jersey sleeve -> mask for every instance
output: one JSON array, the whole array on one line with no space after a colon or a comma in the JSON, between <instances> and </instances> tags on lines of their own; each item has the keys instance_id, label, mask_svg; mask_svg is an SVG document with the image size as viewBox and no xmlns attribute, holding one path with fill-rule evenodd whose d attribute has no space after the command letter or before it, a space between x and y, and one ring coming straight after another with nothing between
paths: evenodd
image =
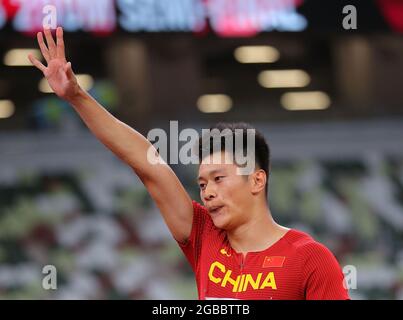
<instances>
[{"instance_id":1,"label":"jersey sleeve","mask_svg":"<svg viewBox=\"0 0 403 320\"><path fill-rule=\"evenodd\" d=\"M192 268L196 273L197 266L199 262L203 240L207 234L213 227L213 223L207 209L195 201L192 201L193 207L193 219L190 237L185 243L177 242L184 253Z\"/></svg>"},{"instance_id":2,"label":"jersey sleeve","mask_svg":"<svg viewBox=\"0 0 403 320\"><path fill-rule=\"evenodd\" d=\"M344 275L337 260L329 249L316 241L307 245L305 245L302 251L302 270L304 291L306 300L345 300L350 299L348 292L344 284Z\"/></svg>"}]
</instances>

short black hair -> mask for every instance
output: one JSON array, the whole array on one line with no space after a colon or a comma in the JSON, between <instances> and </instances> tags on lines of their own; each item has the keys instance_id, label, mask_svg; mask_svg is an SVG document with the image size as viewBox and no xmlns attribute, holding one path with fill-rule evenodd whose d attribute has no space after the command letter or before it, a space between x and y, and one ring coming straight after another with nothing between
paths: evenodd
<instances>
[{"instance_id":1,"label":"short black hair","mask_svg":"<svg viewBox=\"0 0 403 320\"><path fill-rule=\"evenodd\" d=\"M243 122L235 122L231 123L225 122L220 122L210 127L209 131L217 129L221 132L225 130L228 132L228 128L232 134L232 138L235 139L235 134L241 130L243 135L243 149L244 155L247 150L247 145L246 143L248 130L254 130L255 134L255 163L266 173L267 179L265 188L266 196L267 198L269 177L271 165L270 152L270 148L263 134L254 127L247 123ZM199 138L198 149L198 154L200 163L206 155L211 155L216 149L214 147L214 139L212 135L208 140L203 136ZM221 134L220 142L219 140L221 151L225 151L225 136ZM233 152L235 152L235 142L233 145Z\"/></svg>"}]
</instances>

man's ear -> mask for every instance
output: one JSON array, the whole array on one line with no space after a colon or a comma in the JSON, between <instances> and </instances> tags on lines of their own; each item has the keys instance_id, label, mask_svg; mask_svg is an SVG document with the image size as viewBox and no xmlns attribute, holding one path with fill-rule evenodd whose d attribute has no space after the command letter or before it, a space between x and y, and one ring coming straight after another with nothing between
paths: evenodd
<instances>
[{"instance_id":1,"label":"man's ear","mask_svg":"<svg viewBox=\"0 0 403 320\"><path fill-rule=\"evenodd\" d=\"M260 169L257 170L251 174L251 180L252 188L251 190L252 194L257 194L261 192L261 191L265 192L265 188L267 180L267 176L264 170Z\"/></svg>"}]
</instances>

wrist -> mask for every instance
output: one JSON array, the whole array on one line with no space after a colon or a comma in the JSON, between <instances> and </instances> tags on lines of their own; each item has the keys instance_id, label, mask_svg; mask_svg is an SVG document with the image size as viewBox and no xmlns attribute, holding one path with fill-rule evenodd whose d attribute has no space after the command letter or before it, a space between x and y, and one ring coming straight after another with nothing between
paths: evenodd
<instances>
[{"instance_id":1,"label":"wrist","mask_svg":"<svg viewBox=\"0 0 403 320\"><path fill-rule=\"evenodd\" d=\"M75 89L75 93L67 97L66 98L65 100L71 104L75 105L79 104L79 102L86 98L88 94L87 93L85 90L83 90L79 85L76 91Z\"/></svg>"}]
</instances>

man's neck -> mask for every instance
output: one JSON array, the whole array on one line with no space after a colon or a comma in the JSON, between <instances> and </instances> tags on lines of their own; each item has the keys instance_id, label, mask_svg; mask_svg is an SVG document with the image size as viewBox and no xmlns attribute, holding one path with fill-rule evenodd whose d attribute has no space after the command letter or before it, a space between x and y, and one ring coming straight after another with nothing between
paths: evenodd
<instances>
[{"instance_id":1,"label":"man's neck","mask_svg":"<svg viewBox=\"0 0 403 320\"><path fill-rule=\"evenodd\" d=\"M235 229L227 232L227 236L232 248L237 252L245 254L248 252L253 252L262 251L268 248L285 235L289 229L278 225L273 219L269 208L267 206L263 209L265 214L261 211L254 215L252 214L249 220Z\"/></svg>"}]
</instances>

